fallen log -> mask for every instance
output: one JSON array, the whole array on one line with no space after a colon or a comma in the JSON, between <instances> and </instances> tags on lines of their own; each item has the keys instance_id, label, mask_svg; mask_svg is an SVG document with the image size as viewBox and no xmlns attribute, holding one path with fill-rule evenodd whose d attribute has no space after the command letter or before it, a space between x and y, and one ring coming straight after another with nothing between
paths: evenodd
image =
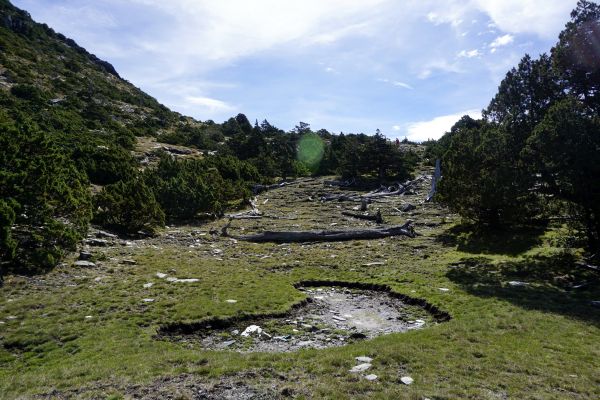
<instances>
[{"instance_id":1,"label":"fallen log","mask_svg":"<svg viewBox=\"0 0 600 400\"><path fill-rule=\"evenodd\" d=\"M380 211L379 211L374 215L363 214L357 213L353 213L348 211L344 211L343 210L342 215L347 216L358 219L373 221L379 223L383 223L383 219Z\"/></svg>"},{"instance_id":2,"label":"fallen log","mask_svg":"<svg viewBox=\"0 0 600 400\"><path fill-rule=\"evenodd\" d=\"M404 225L381 228L356 230L338 231L289 231L285 232L279 231L266 231L258 234L248 235L230 235L227 231L231 221L222 229L222 236L229 237L238 240L260 243L267 242L283 243L302 242L336 241L359 240L366 240L379 239L394 236L407 236L413 238L417 236L412 225L412 221L408 220Z\"/></svg>"}]
</instances>

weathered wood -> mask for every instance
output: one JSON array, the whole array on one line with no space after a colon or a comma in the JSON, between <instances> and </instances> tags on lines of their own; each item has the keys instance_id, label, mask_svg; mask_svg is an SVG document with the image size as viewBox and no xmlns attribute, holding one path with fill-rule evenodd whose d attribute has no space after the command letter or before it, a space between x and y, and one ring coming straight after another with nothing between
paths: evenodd
<instances>
[{"instance_id":1,"label":"weathered wood","mask_svg":"<svg viewBox=\"0 0 600 400\"><path fill-rule=\"evenodd\" d=\"M432 178L432 185L429 193L426 199L426 203L432 200L436 193L437 189L437 184L441 178L441 163L440 159L437 159L436 161L434 174Z\"/></svg>"},{"instance_id":2,"label":"weathered wood","mask_svg":"<svg viewBox=\"0 0 600 400\"><path fill-rule=\"evenodd\" d=\"M411 221L407 221L404 225L381 228L356 230L336 231L289 231L285 232L279 231L266 231L261 233L250 235L229 235L227 231L231 221L222 229L223 236L230 237L239 240L259 243L266 242L284 243L301 242L336 241L359 240L366 240L379 239L394 236L407 236L412 238L416 237Z\"/></svg>"},{"instance_id":3,"label":"weathered wood","mask_svg":"<svg viewBox=\"0 0 600 400\"><path fill-rule=\"evenodd\" d=\"M259 194L263 192L284 187L287 186L314 181L314 178L309 178L307 179L298 180L292 181L283 181L279 183L270 185L265 185L257 184L252 187L252 190L255 195Z\"/></svg>"},{"instance_id":4,"label":"weathered wood","mask_svg":"<svg viewBox=\"0 0 600 400\"><path fill-rule=\"evenodd\" d=\"M397 184L396 186L386 187L382 187L376 190L363 195L332 194L329 194L321 197L320 200L324 202L331 201L350 201L361 202L364 200L371 201L380 198L402 195L413 189L415 185L425 179L423 175L414 180L405 182L404 184Z\"/></svg>"}]
</instances>

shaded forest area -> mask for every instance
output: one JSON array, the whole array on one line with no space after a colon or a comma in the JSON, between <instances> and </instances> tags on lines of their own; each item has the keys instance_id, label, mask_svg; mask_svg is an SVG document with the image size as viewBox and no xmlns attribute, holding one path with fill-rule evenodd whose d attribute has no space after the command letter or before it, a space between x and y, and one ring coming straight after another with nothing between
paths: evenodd
<instances>
[{"instance_id":1,"label":"shaded forest area","mask_svg":"<svg viewBox=\"0 0 600 400\"><path fill-rule=\"evenodd\" d=\"M580 0L557 43L549 53L535 58L525 54L518 66L508 72L498 88L498 92L484 111L481 121L464 116L439 141L427 143L426 155L432 159L442 158L443 174L437 199L465 218L475 222L480 227L514 229L520 226L543 224L551 218L563 218L575 231L583 233L590 256L600 252L600 74L600 7L592 2Z\"/></svg>"}]
</instances>

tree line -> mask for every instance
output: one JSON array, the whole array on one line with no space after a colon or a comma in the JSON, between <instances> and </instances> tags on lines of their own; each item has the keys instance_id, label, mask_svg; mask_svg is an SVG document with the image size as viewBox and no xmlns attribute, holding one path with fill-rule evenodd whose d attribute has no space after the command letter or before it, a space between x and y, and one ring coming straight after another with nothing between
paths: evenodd
<instances>
[{"instance_id":1,"label":"tree line","mask_svg":"<svg viewBox=\"0 0 600 400\"><path fill-rule=\"evenodd\" d=\"M438 199L465 218L472 220L481 226L512 226L543 221L559 212L566 216L570 224L585 233L588 247L595 252L600 250L600 50L600 6L587 0L580 0L550 53L534 58L526 54L517 66L510 70L500 84L497 92L479 120L464 116L437 142L428 143L427 154L430 158L442 158L443 178L440 183Z\"/></svg>"}]
</instances>

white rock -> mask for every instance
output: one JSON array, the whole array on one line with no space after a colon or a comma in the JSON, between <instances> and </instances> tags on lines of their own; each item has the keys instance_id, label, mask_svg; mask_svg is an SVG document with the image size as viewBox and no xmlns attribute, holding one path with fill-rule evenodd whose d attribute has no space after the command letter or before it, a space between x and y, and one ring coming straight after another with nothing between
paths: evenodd
<instances>
[{"instance_id":1,"label":"white rock","mask_svg":"<svg viewBox=\"0 0 600 400\"><path fill-rule=\"evenodd\" d=\"M178 281L178 279L174 277L168 277L165 279L169 282L174 282Z\"/></svg>"},{"instance_id":2,"label":"white rock","mask_svg":"<svg viewBox=\"0 0 600 400\"><path fill-rule=\"evenodd\" d=\"M11 320L16 320L17 318L18 317L14 316L10 315L12 316L7 316L6 319Z\"/></svg>"},{"instance_id":3,"label":"white rock","mask_svg":"<svg viewBox=\"0 0 600 400\"><path fill-rule=\"evenodd\" d=\"M163 278L167 277L167 274L159 272L157 272L156 275L158 278L163 279Z\"/></svg>"},{"instance_id":4,"label":"white rock","mask_svg":"<svg viewBox=\"0 0 600 400\"><path fill-rule=\"evenodd\" d=\"M365 356L358 356L360 357L355 357L356 361L360 362L361 363L371 363L373 359L369 357Z\"/></svg>"},{"instance_id":5,"label":"white rock","mask_svg":"<svg viewBox=\"0 0 600 400\"><path fill-rule=\"evenodd\" d=\"M372 364L368 363L363 363L356 366L349 370L349 372L354 373L364 372L370 368L371 368Z\"/></svg>"},{"instance_id":6,"label":"white rock","mask_svg":"<svg viewBox=\"0 0 600 400\"><path fill-rule=\"evenodd\" d=\"M237 302L237 300L231 299L227 299L226 302L232 304L238 303Z\"/></svg>"},{"instance_id":7,"label":"white rock","mask_svg":"<svg viewBox=\"0 0 600 400\"><path fill-rule=\"evenodd\" d=\"M153 285L153 283L149 282L151 283L147 283L142 286L145 288L151 288Z\"/></svg>"},{"instance_id":8,"label":"white rock","mask_svg":"<svg viewBox=\"0 0 600 400\"><path fill-rule=\"evenodd\" d=\"M402 383L406 384L404 385L409 385L413 383L414 381L414 379L408 376L405 376L400 379Z\"/></svg>"},{"instance_id":9,"label":"white rock","mask_svg":"<svg viewBox=\"0 0 600 400\"><path fill-rule=\"evenodd\" d=\"M199 282L199 279L195 278L189 278L185 279L176 279L175 282L191 283L198 282Z\"/></svg>"},{"instance_id":10,"label":"white rock","mask_svg":"<svg viewBox=\"0 0 600 400\"><path fill-rule=\"evenodd\" d=\"M97 282L98 282L102 280L102 277L97 277L93 280Z\"/></svg>"},{"instance_id":11,"label":"white rock","mask_svg":"<svg viewBox=\"0 0 600 400\"><path fill-rule=\"evenodd\" d=\"M511 281L510 280L509 285L517 287L525 286L529 285L528 283L519 281Z\"/></svg>"},{"instance_id":12,"label":"white rock","mask_svg":"<svg viewBox=\"0 0 600 400\"><path fill-rule=\"evenodd\" d=\"M261 327L257 325L249 325L241 334L241 336L247 337L255 333L258 335L260 335L263 331Z\"/></svg>"},{"instance_id":13,"label":"white rock","mask_svg":"<svg viewBox=\"0 0 600 400\"><path fill-rule=\"evenodd\" d=\"M367 263L363 264L363 266L368 267L370 266L385 265L385 262L369 262L371 263Z\"/></svg>"},{"instance_id":14,"label":"white rock","mask_svg":"<svg viewBox=\"0 0 600 400\"><path fill-rule=\"evenodd\" d=\"M378 379L378 376L374 374L368 374L370 375L366 375L365 378L366 379L369 381L374 381Z\"/></svg>"},{"instance_id":15,"label":"white rock","mask_svg":"<svg viewBox=\"0 0 600 400\"><path fill-rule=\"evenodd\" d=\"M95 263L88 261L83 260L79 260L75 262L74 265L78 267L95 267L96 265Z\"/></svg>"},{"instance_id":16,"label":"white rock","mask_svg":"<svg viewBox=\"0 0 600 400\"><path fill-rule=\"evenodd\" d=\"M444 292L448 292L451 290L447 288L438 288L440 291Z\"/></svg>"},{"instance_id":17,"label":"white rock","mask_svg":"<svg viewBox=\"0 0 600 400\"><path fill-rule=\"evenodd\" d=\"M340 317L335 315L331 317L333 318L332 319L336 320L337 321L346 321L346 318Z\"/></svg>"},{"instance_id":18,"label":"white rock","mask_svg":"<svg viewBox=\"0 0 600 400\"><path fill-rule=\"evenodd\" d=\"M89 316L85 316L85 319L91 319L94 317L87 315Z\"/></svg>"},{"instance_id":19,"label":"white rock","mask_svg":"<svg viewBox=\"0 0 600 400\"><path fill-rule=\"evenodd\" d=\"M152 298L144 298L143 301L144 302L148 303L153 302L154 302L154 299Z\"/></svg>"}]
</instances>

